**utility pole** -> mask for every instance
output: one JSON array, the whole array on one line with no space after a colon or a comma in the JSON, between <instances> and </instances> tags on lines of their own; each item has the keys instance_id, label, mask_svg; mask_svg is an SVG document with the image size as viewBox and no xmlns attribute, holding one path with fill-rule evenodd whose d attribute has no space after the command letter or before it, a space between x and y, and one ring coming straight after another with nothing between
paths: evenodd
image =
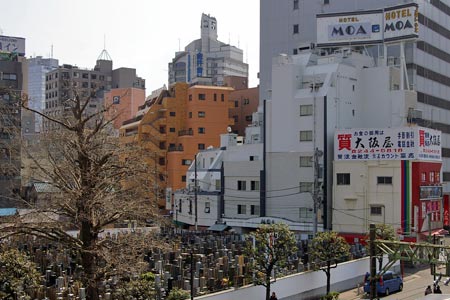
<instances>
[{"instance_id":1,"label":"utility pole","mask_svg":"<svg viewBox=\"0 0 450 300\"><path fill-rule=\"evenodd\" d=\"M320 207L320 201L321 203L320 194L320 186L319 181L320 171L320 167L319 160L322 155L323 157L323 152L321 151L317 148L315 148L314 151L314 184L312 197L313 199L313 215L314 213L313 222L313 237L315 237L317 233L318 229L318 211Z\"/></svg>"},{"instance_id":2,"label":"utility pole","mask_svg":"<svg viewBox=\"0 0 450 300\"><path fill-rule=\"evenodd\" d=\"M376 233L376 228L375 224L371 223L370 226L369 236L370 240L369 248L370 260L370 300L371 300L375 299L376 295L376 247L375 243Z\"/></svg>"},{"instance_id":3,"label":"utility pole","mask_svg":"<svg viewBox=\"0 0 450 300\"><path fill-rule=\"evenodd\" d=\"M198 187L197 182L197 154L195 154L194 161L194 196L195 214L195 231L199 230L198 229L198 198L197 191Z\"/></svg>"}]
</instances>

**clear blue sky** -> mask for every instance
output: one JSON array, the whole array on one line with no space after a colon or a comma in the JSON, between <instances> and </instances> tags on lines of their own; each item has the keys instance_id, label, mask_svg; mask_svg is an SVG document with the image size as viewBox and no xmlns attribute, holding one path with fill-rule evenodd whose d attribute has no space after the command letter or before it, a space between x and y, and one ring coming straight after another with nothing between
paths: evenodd
<instances>
[{"instance_id":1,"label":"clear blue sky","mask_svg":"<svg viewBox=\"0 0 450 300\"><path fill-rule=\"evenodd\" d=\"M137 69L138 76L146 78L147 94L167 83L167 74L168 64L181 45L181 49L191 41L200 38L200 21L202 12L217 18L219 40L240 47L244 52L244 59L249 65L250 86L256 86L259 67L259 0L127 0L14 0L4 4L0 12L0 28L4 35L16 36L26 38L26 57L39 55L49 57L53 44L53 57L59 59L60 64L64 63L76 65L81 68L93 68L104 44L104 36L106 36L106 47L114 63L114 68L123 67L132 67Z\"/></svg>"}]
</instances>

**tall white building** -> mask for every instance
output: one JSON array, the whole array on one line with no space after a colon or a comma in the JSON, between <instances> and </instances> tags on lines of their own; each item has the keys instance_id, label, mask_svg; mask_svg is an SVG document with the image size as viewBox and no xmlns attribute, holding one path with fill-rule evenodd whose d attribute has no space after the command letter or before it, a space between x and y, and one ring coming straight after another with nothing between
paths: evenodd
<instances>
[{"instance_id":1,"label":"tall white building","mask_svg":"<svg viewBox=\"0 0 450 300\"><path fill-rule=\"evenodd\" d=\"M444 192L450 193L450 185L444 183L450 181L450 105L449 97L450 93L450 31L447 26L450 22L450 2L441 0L426 1L422 0L416 0L419 6L419 40L415 43L406 44L406 62L410 84L417 92L417 110L421 112L422 116L418 121L419 125L442 131L442 148ZM316 42L316 14L376 9L399 4L398 0L293 0L263 0L260 7L260 100L273 99L273 105L278 105L281 98L274 96L275 90L272 73L272 58L282 53L295 55L303 48L309 47L310 43ZM387 56L398 56L398 47L388 47ZM381 55L376 46L366 48L376 56ZM413 1L401 1L407 3ZM389 110L389 106L383 108Z\"/></svg>"},{"instance_id":2,"label":"tall white building","mask_svg":"<svg viewBox=\"0 0 450 300\"><path fill-rule=\"evenodd\" d=\"M169 85L178 82L182 82L224 86L224 78L228 76L248 77L248 64L244 63L243 58L243 51L236 47L222 42L218 40L217 22L216 18L202 13L201 22L201 38L193 41L187 45L183 51L176 52L175 56L169 66Z\"/></svg>"},{"instance_id":3,"label":"tall white building","mask_svg":"<svg viewBox=\"0 0 450 300\"><path fill-rule=\"evenodd\" d=\"M46 75L48 72L58 68L58 60L51 58L43 58L41 55L36 57L27 59L28 73L28 82L27 91L29 99L29 107L37 111L42 112L45 107L46 83ZM42 125L42 117L35 116L35 132L40 132Z\"/></svg>"}]
</instances>

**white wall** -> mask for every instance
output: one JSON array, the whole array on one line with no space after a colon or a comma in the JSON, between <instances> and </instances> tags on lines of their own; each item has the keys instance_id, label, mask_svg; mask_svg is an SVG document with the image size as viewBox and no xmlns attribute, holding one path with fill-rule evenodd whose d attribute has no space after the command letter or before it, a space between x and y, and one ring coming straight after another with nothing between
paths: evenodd
<instances>
[{"instance_id":1,"label":"white wall","mask_svg":"<svg viewBox=\"0 0 450 300\"><path fill-rule=\"evenodd\" d=\"M325 288L326 284L326 277L323 271L310 271L301 273L278 279L271 286L271 290L276 292L278 299L303 299L314 296L323 296L326 292ZM331 279L332 291L341 291L356 288L357 284L363 281L364 275L370 268L369 257L339 264L337 268L331 270ZM222 300L251 299L265 299L265 288L262 286L256 286L250 285L236 290L232 289L209 295L194 298L200 300ZM393 269L398 269L399 263L397 262ZM387 258L382 261L387 264Z\"/></svg>"}]
</instances>

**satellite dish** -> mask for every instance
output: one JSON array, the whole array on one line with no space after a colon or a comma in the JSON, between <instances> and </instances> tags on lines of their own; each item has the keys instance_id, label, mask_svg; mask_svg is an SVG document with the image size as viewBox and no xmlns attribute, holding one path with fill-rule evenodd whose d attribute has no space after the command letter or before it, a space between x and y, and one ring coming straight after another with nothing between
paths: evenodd
<instances>
[{"instance_id":1,"label":"satellite dish","mask_svg":"<svg viewBox=\"0 0 450 300\"><path fill-rule=\"evenodd\" d=\"M227 132L230 133L232 132L232 129L229 125L227 128Z\"/></svg>"}]
</instances>

